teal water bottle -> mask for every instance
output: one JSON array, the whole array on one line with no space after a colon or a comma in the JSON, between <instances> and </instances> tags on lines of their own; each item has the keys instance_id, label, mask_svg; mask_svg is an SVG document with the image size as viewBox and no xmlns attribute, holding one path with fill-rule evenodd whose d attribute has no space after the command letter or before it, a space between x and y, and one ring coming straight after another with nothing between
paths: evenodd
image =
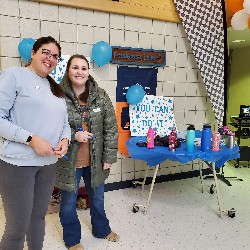
<instances>
[{"instance_id":1,"label":"teal water bottle","mask_svg":"<svg viewBox=\"0 0 250 250\"><path fill-rule=\"evenodd\" d=\"M194 152L194 148L195 134L195 129L194 125L190 125L187 129L186 142L186 150L188 153L192 153Z\"/></svg>"}]
</instances>

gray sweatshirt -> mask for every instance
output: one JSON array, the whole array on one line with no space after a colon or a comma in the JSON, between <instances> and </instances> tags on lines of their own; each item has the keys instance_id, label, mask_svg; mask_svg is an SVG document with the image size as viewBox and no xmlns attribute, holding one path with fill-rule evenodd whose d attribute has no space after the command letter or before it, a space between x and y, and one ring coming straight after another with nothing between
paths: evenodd
<instances>
[{"instance_id":1,"label":"gray sweatshirt","mask_svg":"<svg viewBox=\"0 0 250 250\"><path fill-rule=\"evenodd\" d=\"M26 144L26 140L30 134L34 134L50 143L52 147L56 147L60 140L64 138L71 139L71 134L70 127L68 123L68 118L66 104L64 98L58 98L52 94L48 80L37 75L28 68L18 67L12 67L0 73L0 159L8 163L19 166L40 166L53 164L57 162L57 157L53 156L47 156L45 157L37 155L33 148Z\"/></svg>"}]
</instances>

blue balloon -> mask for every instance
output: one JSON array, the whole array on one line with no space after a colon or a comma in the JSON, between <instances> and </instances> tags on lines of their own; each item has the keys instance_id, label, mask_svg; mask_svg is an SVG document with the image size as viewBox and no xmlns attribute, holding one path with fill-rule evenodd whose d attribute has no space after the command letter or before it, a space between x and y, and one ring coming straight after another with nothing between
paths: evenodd
<instances>
[{"instance_id":1,"label":"blue balloon","mask_svg":"<svg viewBox=\"0 0 250 250\"><path fill-rule=\"evenodd\" d=\"M30 61L31 59L31 51L35 42L35 40L31 38L25 38L19 43L18 47L18 51L21 57L25 60Z\"/></svg>"},{"instance_id":2,"label":"blue balloon","mask_svg":"<svg viewBox=\"0 0 250 250\"><path fill-rule=\"evenodd\" d=\"M112 49L110 45L106 42L102 41L100 41L93 45L92 50L92 58L94 62L97 66L102 66L109 62L111 60L112 56Z\"/></svg>"},{"instance_id":3,"label":"blue balloon","mask_svg":"<svg viewBox=\"0 0 250 250\"><path fill-rule=\"evenodd\" d=\"M127 102L132 105L135 105L142 101L144 97L145 93L143 87L140 85L132 85L128 90L126 94Z\"/></svg>"}]
</instances>

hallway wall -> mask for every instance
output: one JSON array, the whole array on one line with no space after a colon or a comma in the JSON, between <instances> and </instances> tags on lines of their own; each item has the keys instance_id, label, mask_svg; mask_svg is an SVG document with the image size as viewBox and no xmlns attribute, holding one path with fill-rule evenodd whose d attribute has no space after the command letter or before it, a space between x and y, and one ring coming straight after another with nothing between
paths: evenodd
<instances>
[{"instance_id":1,"label":"hallway wall","mask_svg":"<svg viewBox=\"0 0 250 250\"><path fill-rule=\"evenodd\" d=\"M157 95L174 97L174 112L178 130L180 131L187 128L188 124L194 124L197 129L201 129L204 123L210 123L214 126L214 113L203 83L193 54L182 25L180 24L136 17L73 8L21 0L0 0L0 69L3 70L11 66L23 65L26 63L21 61L18 52L18 45L23 38L37 38L50 35L57 39L61 45L63 55L70 55L76 53L81 53L90 58L93 44L102 40L107 42L112 46L123 46L148 49L166 50L166 66L158 68ZM137 161L119 154L117 163L113 165L108 183L118 182L141 178L145 170L145 162ZM116 101L117 65L109 64L99 68L90 61L91 73L101 87L105 89L110 96L114 106ZM197 163L184 165L168 161L161 164L160 175L165 175L190 171L198 169Z\"/></svg>"}]
</instances>

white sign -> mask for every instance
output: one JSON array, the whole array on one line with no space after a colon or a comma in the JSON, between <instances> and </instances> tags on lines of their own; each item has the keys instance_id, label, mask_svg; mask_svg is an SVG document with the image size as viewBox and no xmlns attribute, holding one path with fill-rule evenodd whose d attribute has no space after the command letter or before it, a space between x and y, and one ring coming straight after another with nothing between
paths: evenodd
<instances>
[{"instance_id":1,"label":"white sign","mask_svg":"<svg viewBox=\"0 0 250 250\"><path fill-rule=\"evenodd\" d=\"M161 96L145 95L142 101L136 105L129 105L130 125L131 136L146 136L149 127L153 128L156 132L156 135L162 136L169 135L171 130L174 126L176 127L173 110L173 98L165 97Z\"/></svg>"}]
</instances>

